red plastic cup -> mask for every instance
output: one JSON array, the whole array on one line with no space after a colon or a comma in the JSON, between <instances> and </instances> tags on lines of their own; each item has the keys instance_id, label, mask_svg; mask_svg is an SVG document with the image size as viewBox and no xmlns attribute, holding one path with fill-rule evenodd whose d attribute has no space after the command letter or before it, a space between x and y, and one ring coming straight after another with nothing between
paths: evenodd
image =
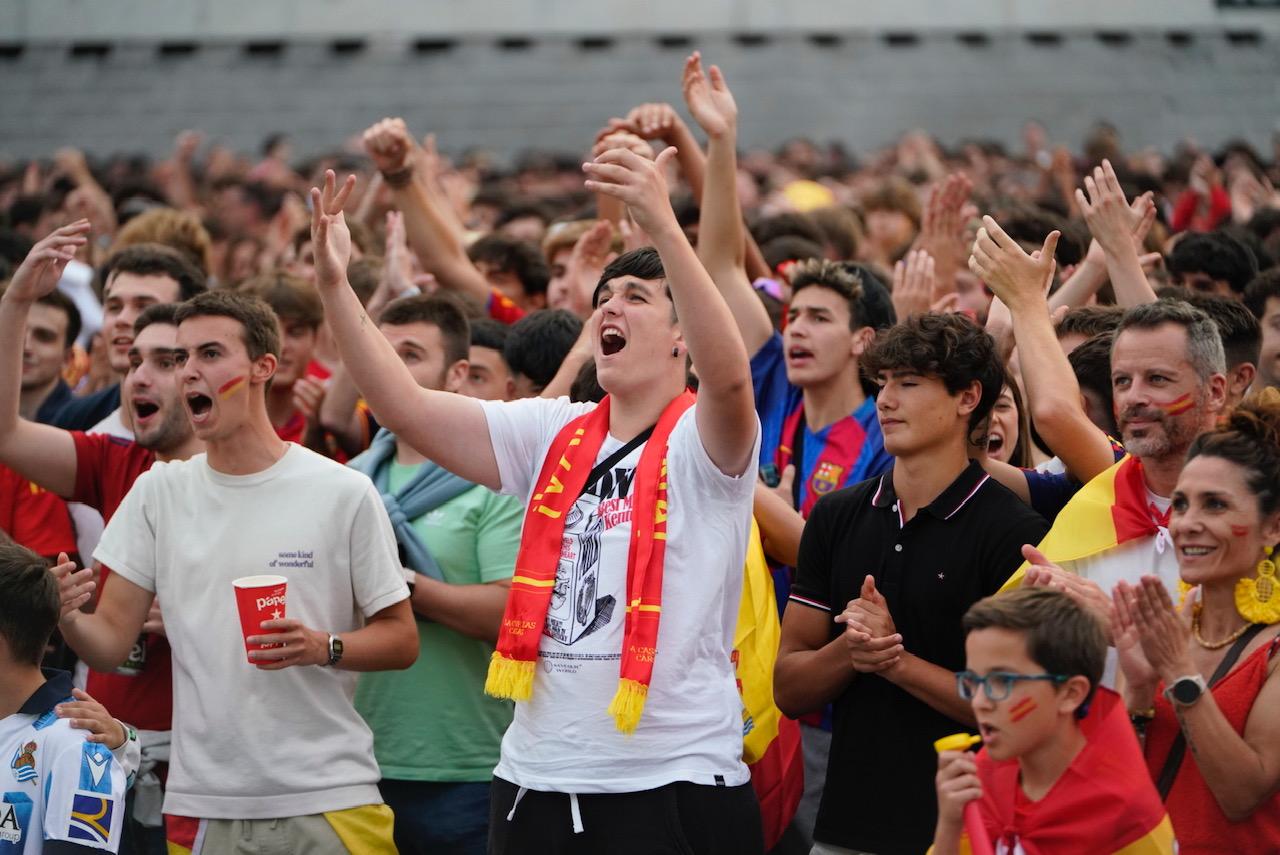
<instances>
[{"instance_id":1,"label":"red plastic cup","mask_svg":"<svg viewBox=\"0 0 1280 855\"><path fill-rule=\"evenodd\" d=\"M271 644L249 644L248 637L263 634L261 627L262 621L286 618L286 596L287 578L276 575L255 575L232 580L243 636L245 640L246 657L250 664L258 664L247 655L250 651L266 649L276 646Z\"/></svg>"}]
</instances>

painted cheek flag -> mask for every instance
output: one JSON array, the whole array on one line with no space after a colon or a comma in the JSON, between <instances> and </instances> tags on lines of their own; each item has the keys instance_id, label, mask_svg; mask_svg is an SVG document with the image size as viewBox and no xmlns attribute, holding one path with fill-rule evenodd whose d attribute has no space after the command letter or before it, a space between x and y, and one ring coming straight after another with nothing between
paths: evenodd
<instances>
[{"instance_id":1,"label":"painted cheek flag","mask_svg":"<svg viewBox=\"0 0 1280 855\"><path fill-rule=\"evenodd\" d=\"M1052 528L1037 547L1054 564L1079 560L1103 553L1125 543L1158 534L1158 524L1148 503L1141 460L1129 454L1090 481L1075 494L1057 517ZM1019 586L1030 564L1024 562L1000 590L1005 591Z\"/></svg>"},{"instance_id":2,"label":"painted cheek flag","mask_svg":"<svg viewBox=\"0 0 1280 855\"><path fill-rule=\"evenodd\" d=\"M1031 802L1021 792L1018 760L993 761L984 749L975 757L983 792L979 805L981 817L998 854L1022 852L1031 855L1053 855L1057 853L1096 853L1100 855L1170 855L1176 851L1172 825L1151 779L1121 698L1113 692L1099 687L1088 713L1080 723L1087 744L1042 800ZM961 851L969 851L966 838Z\"/></svg>"}]
</instances>

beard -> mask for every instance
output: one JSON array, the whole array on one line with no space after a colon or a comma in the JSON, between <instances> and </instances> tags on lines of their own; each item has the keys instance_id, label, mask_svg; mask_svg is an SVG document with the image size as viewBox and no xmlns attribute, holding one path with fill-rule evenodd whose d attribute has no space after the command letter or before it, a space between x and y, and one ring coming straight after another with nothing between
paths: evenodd
<instances>
[{"instance_id":1,"label":"beard","mask_svg":"<svg viewBox=\"0 0 1280 855\"><path fill-rule=\"evenodd\" d=\"M144 433L135 433L135 440L138 445L153 452L165 453L181 445L191 434L191 425L186 413L181 404L176 401L165 411L165 417L157 424L151 427Z\"/></svg>"},{"instance_id":2,"label":"beard","mask_svg":"<svg viewBox=\"0 0 1280 855\"><path fill-rule=\"evenodd\" d=\"M1204 401L1202 396L1196 395L1194 406L1183 414L1171 415L1156 407L1132 407L1121 413L1118 419L1121 436L1125 450L1137 457L1158 459L1174 454L1181 456L1200 432ZM1144 428L1142 437L1132 434L1127 422L1138 418L1148 420L1148 426Z\"/></svg>"}]
</instances>

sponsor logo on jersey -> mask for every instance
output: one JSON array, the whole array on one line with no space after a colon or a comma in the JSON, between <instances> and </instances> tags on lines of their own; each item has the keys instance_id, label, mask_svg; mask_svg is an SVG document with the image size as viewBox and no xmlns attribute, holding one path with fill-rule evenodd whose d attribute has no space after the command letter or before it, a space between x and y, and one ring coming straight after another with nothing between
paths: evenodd
<instances>
[{"instance_id":1,"label":"sponsor logo on jersey","mask_svg":"<svg viewBox=\"0 0 1280 855\"><path fill-rule=\"evenodd\" d=\"M30 824L33 811L33 801L27 794L19 792L4 792L0 798L0 843L13 844L21 852L24 835Z\"/></svg>"},{"instance_id":2,"label":"sponsor logo on jersey","mask_svg":"<svg viewBox=\"0 0 1280 855\"><path fill-rule=\"evenodd\" d=\"M11 768L16 779L19 783L36 782L37 775L35 754L39 746L33 740L17 748L11 762Z\"/></svg>"},{"instance_id":3,"label":"sponsor logo on jersey","mask_svg":"<svg viewBox=\"0 0 1280 855\"><path fill-rule=\"evenodd\" d=\"M95 743L85 742L83 745L79 787L81 791L111 795L110 769L112 760L111 752L103 745Z\"/></svg>"},{"instance_id":4,"label":"sponsor logo on jersey","mask_svg":"<svg viewBox=\"0 0 1280 855\"><path fill-rule=\"evenodd\" d=\"M110 843L110 836L114 806L113 799L100 796L76 793L73 798L67 837L73 840L83 840L105 845Z\"/></svg>"}]
</instances>

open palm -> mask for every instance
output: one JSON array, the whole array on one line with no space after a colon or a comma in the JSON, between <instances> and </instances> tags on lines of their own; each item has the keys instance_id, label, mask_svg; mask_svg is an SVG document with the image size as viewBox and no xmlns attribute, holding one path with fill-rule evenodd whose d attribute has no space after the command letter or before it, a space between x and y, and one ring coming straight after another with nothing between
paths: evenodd
<instances>
[{"instance_id":1,"label":"open palm","mask_svg":"<svg viewBox=\"0 0 1280 855\"><path fill-rule=\"evenodd\" d=\"M682 82L682 87L686 104L694 118L706 133L712 137L721 136L735 129L738 113L736 103L719 68L713 65L704 73L699 52L695 52L686 60Z\"/></svg>"}]
</instances>

